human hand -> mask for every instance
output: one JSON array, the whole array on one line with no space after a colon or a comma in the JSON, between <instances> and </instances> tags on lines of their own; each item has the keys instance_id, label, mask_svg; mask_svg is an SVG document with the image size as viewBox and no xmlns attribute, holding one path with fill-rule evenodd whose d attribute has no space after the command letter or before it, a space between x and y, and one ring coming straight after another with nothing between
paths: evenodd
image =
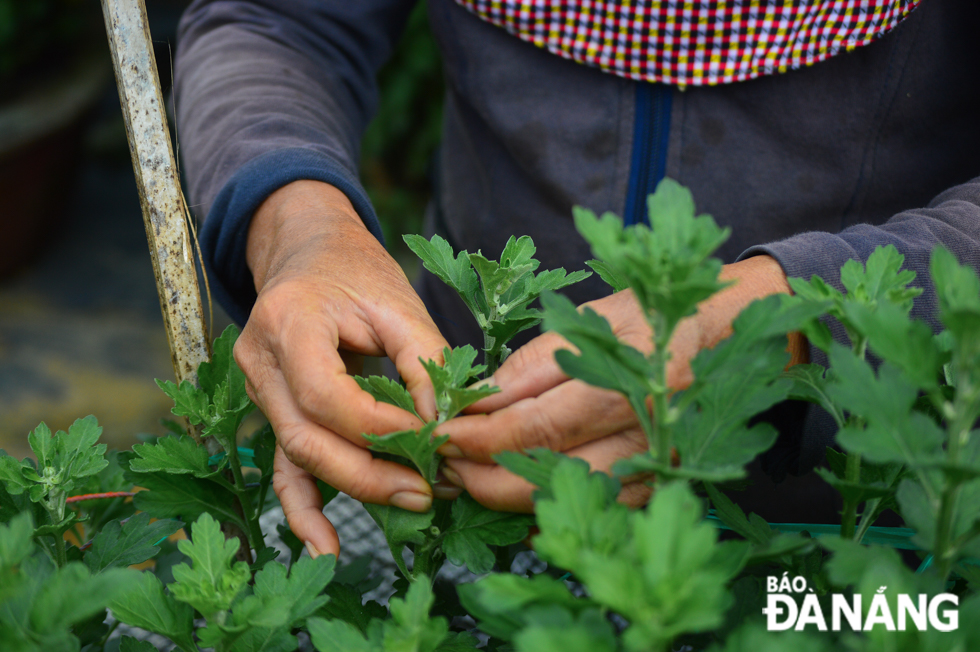
<instances>
[{"instance_id":1,"label":"human hand","mask_svg":"<svg viewBox=\"0 0 980 652\"><path fill-rule=\"evenodd\" d=\"M554 351L570 345L555 333L545 333L514 352L491 379L502 391L472 406L470 411L488 412L460 417L445 424L437 433L450 435L450 440L441 450L447 457L445 476L490 508L508 511L532 511L531 484L492 463L492 456L501 451L545 447L587 460L593 469L608 472L614 462L645 450L648 443L627 400L618 393L589 386L565 376L554 360ZM700 305L697 313L679 323L670 344L671 357L667 372L667 386L676 391L691 385L690 361L702 348L710 348L731 334L731 322L751 301L778 292L790 292L779 263L767 256L759 256L723 267L721 279L736 282ZM631 291L625 291L585 304L606 318L619 339L648 354L652 348L651 331ZM619 500L636 507L645 503L651 492L641 477L625 483ZM806 342L798 333L790 337L791 364L806 361Z\"/></svg>"},{"instance_id":2,"label":"human hand","mask_svg":"<svg viewBox=\"0 0 980 652\"><path fill-rule=\"evenodd\" d=\"M339 553L339 542L335 530L322 513L323 502L315 481L317 477L362 502L391 505L422 512L431 507L432 489L417 473L400 464L373 458L361 433L385 433L422 426L415 416L394 406L377 402L359 387L350 374L359 371L360 355L387 356L394 361L423 419L435 418L433 388L418 358L440 360L445 342L400 268L365 227L344 194L330 185L313 181L297 181L270 195L253 217L248 236L247 257L259 296L235 348L235 357L246 376L249 395L269 419L278 437L273 485L293 533L314 553Z\"/></svg>"}]
</instances>

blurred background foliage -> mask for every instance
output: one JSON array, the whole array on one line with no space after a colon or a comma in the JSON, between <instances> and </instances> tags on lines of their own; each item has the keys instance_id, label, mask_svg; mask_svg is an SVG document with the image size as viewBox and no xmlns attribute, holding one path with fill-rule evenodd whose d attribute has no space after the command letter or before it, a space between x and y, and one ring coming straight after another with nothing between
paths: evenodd
<instances>
[{"instance_id":1,"label":"blurred background foliage","mask_svg":"<svg viewBox=\"0 0 980 652\"><path fill-rule=\"evenodd\" d=\"M361 178L379 216L389 250L401 259L406 251L401 236L406 233L421 233L424 212L431 195L434 154L440 142L444 85L441 56L429 29L425 1L418 3L409 18L406 30L391 59L378 75L380 94L378 111L368 127L362 141L361 158Z\"/></svg>"},{"instance_id":2,"label":"blurred background foliage","mask_svg":"<svg viewBox=\"0 0 980 652\"><path fill-rule=\"evenodd\" d=\"M101 30L101 13L98 2L91 0L0 0L0 101L17 95L36 78L65 65L80 49L88 46Z\"/></svg>"}]
</instances>

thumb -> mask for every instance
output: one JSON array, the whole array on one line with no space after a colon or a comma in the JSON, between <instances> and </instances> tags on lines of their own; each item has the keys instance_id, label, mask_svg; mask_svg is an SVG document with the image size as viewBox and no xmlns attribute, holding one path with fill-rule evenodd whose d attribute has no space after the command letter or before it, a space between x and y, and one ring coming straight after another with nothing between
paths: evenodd
<instances>
[{"instance_id":1,"label":"thumb","mask_svg":"<svg viewBox=\"0 0 980 652\"><path fill-rule=\"evenodd\" d=\"M570 344L563 338L555 333L546 333L537 337L511 354L492 377L483 383L498 387L502 390L470 406L465 413L478 413L491 412L505 407L525 398L537 396L569 379L559 367L554 356L556 350L572 348Z\"/></svg>"}]
</instances>

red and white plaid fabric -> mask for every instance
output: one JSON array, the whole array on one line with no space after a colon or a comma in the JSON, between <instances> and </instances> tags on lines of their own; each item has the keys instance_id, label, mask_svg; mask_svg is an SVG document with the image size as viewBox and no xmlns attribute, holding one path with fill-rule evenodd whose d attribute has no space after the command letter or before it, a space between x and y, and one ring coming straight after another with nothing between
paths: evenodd
<instances>
[{"instance_id":1,"label":"red and white plaid fabric","mask_svg":"<svg viewBox=\"0 0 980 652\"><path fill-rule=\"evenodd\" d=\"M809 65L868 43L891 30L917 6L920 0L455 0L476 15L518 37L559 55L626 78L680 85L711 85L740 81Z\"/></svg>"}]
</instances>

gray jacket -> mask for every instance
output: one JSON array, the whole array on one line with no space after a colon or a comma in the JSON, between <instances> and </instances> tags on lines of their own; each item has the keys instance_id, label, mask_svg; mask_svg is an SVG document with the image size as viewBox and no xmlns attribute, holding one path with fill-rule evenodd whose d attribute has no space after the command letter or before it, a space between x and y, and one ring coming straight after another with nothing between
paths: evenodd
<instances>
[{"instance_id":1,"label":"gray jacket","mask_svg":"<svg viewBox=\"0 0 980 652\"><path fill-rule=\"evenodd\" d=\"M622 79L550 54L480 20L450 0L429 0L430 24L443 53L448 88L432 225L457 247L497 254L510 234L532 235L544 267L581 268L590 254L570 221L573 204L624 215L628 222L642 219L643 198L665 174L691 188L698 207L734 232L719 254L727 262L764 252L776 258L790 276L817 275L839 287L839 268L849 258L865 259L877 245L895 244L925 289L914 313L935 322L935 298L926 273L931 249L941 242L964 262L980 267L980 52L976 40L980 4L974 0L925 0L898 28L872 44L803 69L731 85L680 89ZM244 238L252 211L275 189L300 177L324 180L342 188L372 231L380 234L373 211L357 178L357 142L375 103L374 75L398 36L414 0L197 0L184 15L178 44L175 93L182 149L192 202L206 216L201 239L221 298L235 319L244 321L256 296L244 260ZM419 289L443 332L453 344L481 341L457 297L425 275ZM798 425L781 443L782 456L807 468L820 458L833 433L816 416L792 409L787 418ZM608 293L595 277L567 293L579 303Z\"/></svg>"}]
</instances>

